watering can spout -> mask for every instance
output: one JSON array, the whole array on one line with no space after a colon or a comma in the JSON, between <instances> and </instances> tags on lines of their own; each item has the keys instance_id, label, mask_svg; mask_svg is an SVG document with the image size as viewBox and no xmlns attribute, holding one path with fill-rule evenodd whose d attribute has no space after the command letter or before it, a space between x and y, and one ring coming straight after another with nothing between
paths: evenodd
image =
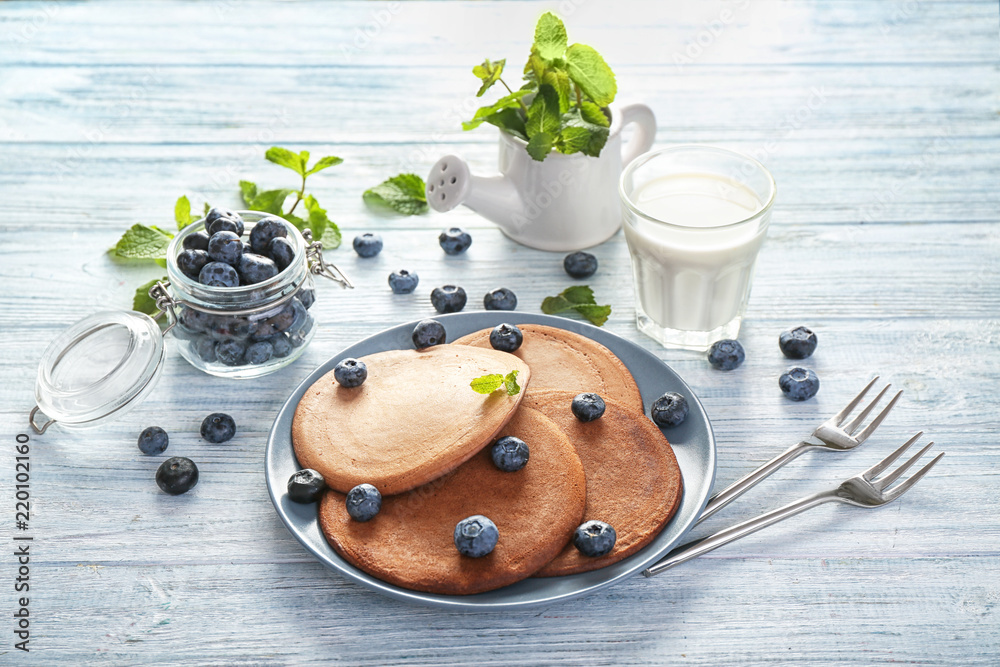
<instances>
[{"instance_id":1,"label":"watering can spout","mask_svg":"<svg viewBox=\"0 0 1000 667\"><path fill-rule=\"evenodd\" d=\"M426 193L427 201L435 211L446 212L463 205L496 224L503 230L509 233L515 220L523 215L524 205L516 185L506 176L501 175L486 177L473 175L465 161L453 155L448 155L438 160L427 177Z\"/></svg>"}]
</instances>

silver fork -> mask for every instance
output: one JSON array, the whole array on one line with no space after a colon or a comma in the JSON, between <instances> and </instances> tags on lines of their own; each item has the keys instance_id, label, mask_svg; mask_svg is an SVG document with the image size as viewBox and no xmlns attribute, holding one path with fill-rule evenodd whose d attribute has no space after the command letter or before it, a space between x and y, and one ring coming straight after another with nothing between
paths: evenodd
<instances>
[{"instance_id":1,"label":"silver fork","mask_svg":"<svg viewBox=\"0 0 1000 667\"><path fill-rule=\"evenodd\" d=\"M845 423L849 414L854 410L879 378L875 376L854 399L849 402L841 411L815 429L812 436L821 442L817 443L805 440L796 444L710 498L704 510L695 525L707 519L767 477L808 450L821 449L844 451L852 449L863 443L884 420L900 398L902 391L897 392L881 412L873 419L869 425L855 435L859 427L890 388L892 384L887 384L867 406L854 418L849 422Z\"/></svg>"},{"instance_id":2,"label":"silver fork","mask_svg":"<svg viewBox=\"0 0 1000 667\"><path fill-rule=\"evenodd\" d=\"M675 549L663 559L643 572L644 576L649 577L787 518L824 503L836 501L859 507L870 508L878 507L893 501L915 485L943 456L942 452L906 480L891 489L887 488L927 452L934 442L929 443L902 465L881 479L874 479L907 450L922 435L921 431L883 460L857 476L848 478L837 487L808 496L785 506Z\"/></svg>"}]
</instances>

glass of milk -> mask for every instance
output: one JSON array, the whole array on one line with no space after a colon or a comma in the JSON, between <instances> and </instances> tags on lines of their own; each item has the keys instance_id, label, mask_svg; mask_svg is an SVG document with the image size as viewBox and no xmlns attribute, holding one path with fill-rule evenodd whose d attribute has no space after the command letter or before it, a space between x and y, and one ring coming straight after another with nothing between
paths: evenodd
<instances>
[{"instance_id":1,"label":"glass of milk","mask_svg":"<svg viewBox=\"0 0 1000 667\"><path fill-rule=\"evenodd\" d=\"M776 190L772 176L759 161L733 151L701 145L680 145L644 154L630 163L621 174L620 187L624 216L624 231L632 259L638 328L665 346L705 351L716 340L737 337L748 301L756 259L766 234Z\"/></svg>"}]
</instances>

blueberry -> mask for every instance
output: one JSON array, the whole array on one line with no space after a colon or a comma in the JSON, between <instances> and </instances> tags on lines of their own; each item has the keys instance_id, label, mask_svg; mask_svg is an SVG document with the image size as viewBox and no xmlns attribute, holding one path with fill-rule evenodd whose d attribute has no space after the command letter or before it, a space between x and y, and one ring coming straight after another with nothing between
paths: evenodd
<instances>
[{"instance_id":1,"label":"blueberry","mask_svg":"<svg viewBox=\"0 0 1000 667\"><path fill-rule=\"evenodd\" d=\"M198 483L199 475L198 469L194 462L185 457L173 457L164 461L156 471L155 480L160 489L169 494L174 495L182 494L188 491Z\"/></svg>"},{"instance_id":2,"label":"blueberry","mask_svg":"<svg viewBox=\"0 0 1000 667\"><path fill-rule=\"evenodd\" d=\"M819 388L819 378L812 370L794 366L781 375L779 379L779 386L786 398L795 401L803 401L815 396Z\"/></svg>"},{"instance_id":3,"label":"blueberry","mask_svg":"<svg viewBox=\"0 0 1000 667\"><path fill-rule=\"evenodd\" d=\"M460 228L455 227L442 231L439 235L438 239L440 245L447 255L456 255L464 252L472 245L472 238L467 232Z\"/></svg>"},{"instance_id":4,"label":"blueberry","mask_svg":"<svg viewBox=\"0 0 1000 667\"><path fill-rule=\"evenodd\" d=\"M419 278L417 274L403 269L389 274L388 282L393 292L397 294L405 294L412 293L418 284Z\"/></svg>"},{"instance_id":5,"label":"blueberry","mask_svg":"<svg viewBox=\"0 0 1000 667\"><path fill-rule=\"evenodd\" d=\"M511 311L515 309L517 305L517 297L512 291L502 286L487 293L484 298L484 306L486 310L498 310Z\"/></svg>"},{"instance_id":6,"label":"blueberry","mask_svg":"<svg viewBox=\"0 0 1000 667\"><path fill-rule=\"evenodd\" d=\"M235 287L239 286L239 277L236 269L226 263L214 261L206 264L201 270L198 277L199 282L207 286L218 287Z\"/></svg>"},{"instance_id":7,"label":"blueberry","mask_svg":"<svg viewBox=\"0 0 1000 667\"><path fill-rule=\"evenodd\" d=\"M426 319L419 322L415 327L412 333L412 341L417 349L422 349L447 342L446 341L446 331L441 323L432 319Z\"/></svg>"},{"instance_id":8,"label":"blueberry","mask_svg":"<svg viewBox=\"0 0 1000 667\"><path fill-rule=\"evenodd\" d=\"M226 231L221 231L214 234L210 237L207 253L213 262L223 262L232 266L237 266L243 253L243 244L239 237L234 232Z\"/></svg>"},{"instance_id":9,"label":"blueberry","mask_svg":"<svg viewBox=\"0 0 1000 667\"><path fill-rule=\"evenodd\" d=\"M252 253L250 254L244 254L239 258L238 267L241 285L245 285L263 282L275 276L279 273L279 267L270 259L261 255Z\"/></svg>"},{"instance_id":10,"label":"blueberry","mask_svg":"<svg viewBox=\"0 0 1000 667\"><path fill-rule=\"evenodd\" d=\"M525 466L529 458L529 448L523 440L513 436L506 436L496 440L491 449L491 457L494 464L497 468L505 472L516 472Z\"/></svg>"},{"instance_id":11,"label":"blueberry","mask_svg":"<svg viewBox=\"0 0 1000 667\"><path fill-rule=\"evenodd\" d=\"M257 322L254 337L261 340L269 338L282 332L288 331L292 326L296 318L296 309L291 303L287 303L281 310L265 319Z\"/></svg>"},{"instance_id":12,"label":"blueberry","mask_svg":"<svg viewBox=\"0 0 1000 667\"><path fill-rule=\"evenodd\" d=\"M185 250L177 255L176 262L178 267L183 274L194 280L198 280L201 269L210 261L209 256L205 250Z\"/></svg>"},{"instance_id":13,"label":"blueberry","mask_svg":"<svg viewBox=\"0 0 1000 667\"><path fill-rule=\"evenodd\" d=\"M708 360L711 365L717 369L722 370L731 370L735 369L741 365L745 358L745 353L743 348L739 341L732 339L725 339L714 342L708 351Z\"/></svg>"},{"instance_id":14,"label":"blueberry","mask_svg":"<svg viewBox=\"0 0 1000 667\"><path fill-rule=\"evenodd\" d=\"M779 336L779 346L785 357L792 359L805 359L812 355L817 346L817 338L814 332L804 326L800 326L788 331L782 332Z\"/></svg>"},{"instance_id":15,"label":"blueberry","mask_svg":"<svg viewBox=\"0 0 1000 667\"><path fill-rule=\"evenodd\" d=\"M238 224L238 235L242 236L244 230L243 221L240 215L234 211L220 207L212 207L206 215L205 220L205 226L207 230L210 229L212 223L221 218L226 218ZM209 235L212 235L210 230Z\"/></svg>"},{"instance_id":16,"label":"blueberry","mask_svg":"<svg viewBox=\"0 0 1000 667\"><path fill-rule=\"evenodd\" d=\"M213 319L211 315L195 309L187 307L182 307L178 315L178 325L183 329L190 333L201 333L207 330L213 323Z\"/></svg>"},{"instance_id":17,"label":"blueberry","mask_svg":"<svg viewBox=\"0 0 1000 667\"><path fill-rule=\"evenodd\" d=\"M337 363L334 369L334 376L337 383L344 387L349 388L357 387L364 383L367 377L367 368L365 362L352 358L347 358Z\"/></svg>"},{"instance_id":18,"label":"blueberry","mask_svg":"<svg viewBox=\"0 0 1000 667\"><path fill-rule=\"evenodd\" d=\"M258 254L265 254L269 244L274 238L287 237L287 229L283 220L275 217L268 217L257 222L251 230L249 235L251 248Z\"/></svg>"},{"instance_id":19,"label":"blueberry","mask_svg":"<svg viewBox=\"0 0 1000 667\"><path fill-rule=\"evenodd\" d=\"M436 311L440 313L449 313L461 311L465 306L467 302L467 295L464 289L460 286L446 285L445 286L434 288L431 293L431 302Z\"/></svg>"},{"instance_id":20,"label":"blueberry","mask_svg":"<svg viewBox=\"0 0 1000 667\"><path fill-rule=\"evenodd\" d=\"M565 256L563 263L564 269L571 277L578 279L589 277L595 273L598 267L598 262L595 256L589 253L583 252L575 252Z\"/></svg>"},{"instance_id":21,"label":"blueberry","mask_svg":"<svg viewBox=\"0 0 1000 667\"><path fill-rule=\"evenodd\" d=\"M217 360L223 364L229 366L238 366L243 364L245 354L247 345L245 341L234 338L225 338L217 342L215 349Z\"/></svg>"},{"instance_id":22,"label":"blueberry","mask_svg":"<svg viewBox=\"0 0 1000 667\"><path fill-rule=\"evenodd\" d=\"M217 317L213 319L208 332L215 340L220 341L232 338L240 339L244 339L254 333L254 325L245 318L241 317Z\"/></svg>"},{"instance_id":23,"label":"blueberry","mask_svg":"<svg viewBox=\"0 0 1000 667\"><path fill-rule=\"evenodd\" d=\"M182 245L185 250L207 250L210 235L205 230L200 230L190 234L184 238Z\"/></svg>"},{"instance_id":24,"label":"blueberry","mask_svg":"<svg viewBox=\"0 0 1000 667\"><path fill-rule=\"evenodd\" d=\"M491 332L489 338L491 346L496 350L508 352L514 352L520 347L523 341L523 335L520 329L514 324L503 323L496 326Z\"/></svg>"},{"instance_id":25,"label":"blueberry","mask_svg":"<svg viewBox=\"0 0 1000 667\"><path fill-rule=\"evenodd\" d=\"M455 528L453 537L455 545L461 555L476 558L482 557L492 552L499 540L499 532L495 524L485 516L479 515L473 515L458 522Z\"/></svg>"},{"instance_id":26,"label":"blueberry","mask_svg":"<svg viewBox=\"0 0 1000 667\"><path fill-rule=\"evenodd\" d=\"M597 393L581 393L574 397L571 405L571 409L573 413L580 421L585 422L593 421L599 418L604 414L606 407L604 400Z\"/></svg>"},{"instance_id":27,"label":"blueberry","mask_svg":"<svg viewBox=\"0 0 1000 667\"><path fill-rule=\"evenodd\" d=\"M348 514L355 520L361 522L367 522L376 516L381 509L382 497L379 491L372 484L360 484L351 489L347 494L345 503Z\"/></svg>"},{"instance_id":28,"label":"blueberry","mask_svg":"<svg viewBox=\"0 0 1000 667\"><path fill-rule=\"evenodd\" d=\"M326 488L325 480L320 473L312 469L302 469L291 475L287 483L288 498L294 502L306 504L318 501Z\"/></svg>"},{"instance_id":29,"label":"blueberry","mask_svg":"<svg viewBox=\"0 0 1000 667\"><path fill-rule=\"evenodd\" d=\"M383 247L383 241L380 235L376 233L365 233L355 237L353 241L353 248L358 255L363 258L370 258L379 254Z\"/></svg>"},{"instance_id":30,"label":"blueberry","mask_svg":"<svg viewBox=\"0 0 1000 667\"><path fill-rule=\"evenodd\" d=\"M611 552L616 542L616 533L613 527L602 521L591 520L585 522L576 528L573 535L573 544L584 556L593 557L603 556Z\"/></svg>"},{"instance_id":31,"label":"blueberry","mask_svg":"<svg viewBox=\"0 0 1000 667\"><path fill-rule=\"evenodd\" d=\"M198 357L207 363L211 363L217 361L216 348L217 342L209 336L202 336L192 343L192 345Z\"/></svg>"},{"instance_id":32,"label":"blueberry","mask_svg":"<svg viewBox=\"0 0 1000 667\"><path fill-rule=\"evenodd\" d=\"M273 348L275 358L285 358L291 353L292 347L292 343L286 335L282 333L275 336L271 341Z\"/></svg>"},{"instance_id":33,"label":"blueberry","mask_svg":"<svg viewBox=\"0 0 1000 667\"><path fill-rule=\"evenodd\" d=\"M296 295L298 299L303 305L307 309L311 308L315 301L315 290L312 288L303 288Z\"/></svg>"},{"instance_id":34,"label":"blueberry","mask_svg":"<svg viewBox=\"0 0 1000 667\"><path fill-rule=\"evenodd\" d=\"M160 427L152 426L144 429L140 434L138 438L138 447L144 454L151 455L158 455L163 453L168 446L169 439L167 433Z\"/></svg>"},{"instance_id":35,"label":"blueberry","mask_svg":"<svg viewBox=\"0 0 1000 667\"><path fill-rule=\"evenodd\" d=\"M308 331L301 331L288 334L288 339L292 346L296 348L301 346L306 342L308 335Z\"/></svg>"},{"instance_id":36,"label":"blueberry","mask_svg":"<svg viewBox=\"0 0 1000 667\"><path fill-rule=\"evenodd\" d=\"M222 231L232 232L238 236L242 236L242 224L238 223L234 220L226 217L220 217L207 226L207 230L210 236Z\"/></svg>"},{"instance_id":37,"label":"blueberry","mask_svg":"<svg viewBox=\"0 0 1000 667\"><path fill-rule=\"evenodd\" d=\"M201 436L210 443L220 443L225 442L233 438L236 432L236 425L234 420L230 415L223 413L212 413L203 420L200 430Z\"/></svg>"},{"instance_id":38,"label":"blueberry","mask_svg":"<svg viewBox=\"0 0 1000 667\"><path fill-rule=\"evenodd\" d=\"M651 418L658 427L675 427L684 422L689 412L689 404L684 396L675 392L667 392L655 400L651 407Z\"/></svg>"},{"instance_id":39,"label":"blueberry","mask_svg":"<svg viewBox=\"0 0 1000 667\"><path fill-rule=\"evenodd\" d=\"M251 344L247 347L244 355L244 359L247 364L258 365L263 364L270 360L274 354L274 348L271 342L267 341L259 341Z\"/></svg>"},{"instance_id":40,"label":"blueberry","mask_svg":"<svg viewBox=\"0 0 1000 667\"><path fill-rule=\"evenodd\" d=\"M275 237L268 245L266 253L275 264L280 272L291 265L294 260L295 254L294 248L291 242L287 238Z\"/></svg>"}]
</instances>

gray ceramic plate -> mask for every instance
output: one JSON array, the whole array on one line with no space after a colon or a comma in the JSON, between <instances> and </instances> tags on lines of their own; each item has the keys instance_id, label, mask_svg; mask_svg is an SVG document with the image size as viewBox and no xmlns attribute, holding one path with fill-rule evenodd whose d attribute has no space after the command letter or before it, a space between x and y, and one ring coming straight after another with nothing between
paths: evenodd
<instances>
[{"instance_id":1,"label":"gray ceramic plate","mask_svg":"<svg viewBox=\"0 0 1000 667\"><path fill-rule=\"evenodd\" d=\"M298 386L280 410L269 436L265 460L268 491L279 516L294 536L326 566L369 588L398 599L444 608L481 610L521 608L566 600L592 592L634 575L663 556L678 543L696 520L706 503L713 484L716 466L716 451L713 433L705 411L692 391L676 373L651 353L616 335L582 322L553 316L487 311L437 316L446 328L449 340L504 322L544 324L569 330L591 338L612 350L631 371L642 394L647 414L651 402L665 391L676 391L688 397L691 412L683 425L665 432L672 445L683 476L684 491L680 506L671 521L650 545L623 561L595 571L562 577L528 579L513 585L489 592L466 596L449 596L412 591L386 583L363 572L342 559L327 543L318 525L316 505L303 505L289 501L286 496L287 479L300 467L295 458L290 436L295 408L307 388L344 358L362 356L385 350L412 348L411 333L415 323L407 323L381 332L346 349L319 367Z\"/></svg>"}]
</instances>

